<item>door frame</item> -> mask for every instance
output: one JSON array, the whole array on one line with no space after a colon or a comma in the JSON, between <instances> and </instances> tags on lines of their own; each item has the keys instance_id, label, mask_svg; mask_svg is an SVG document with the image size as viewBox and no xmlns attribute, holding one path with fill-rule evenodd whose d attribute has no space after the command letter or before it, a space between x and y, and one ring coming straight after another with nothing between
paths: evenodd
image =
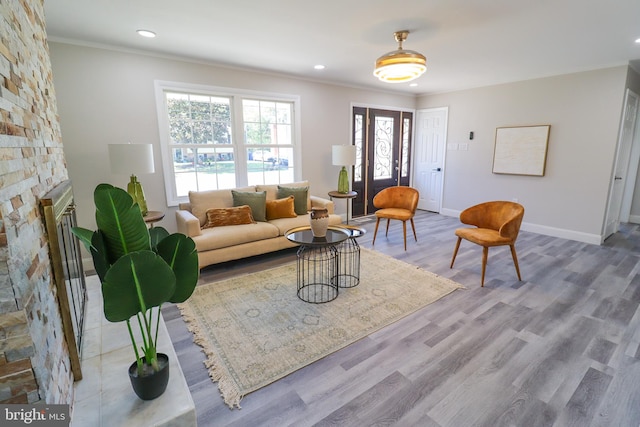
<instances>
[{"instance_id":1,"label":"door frame","mask_svg":"<svg viewBox=\"0 0 640 427\"><path fill-rule=\"evenodd\" d=\"M613 166L611 175L605 216L602 231L601 242L619 230L620 219L624 217L622 209L625 204L625 195L633 197L633 191L629 191L627 187L631 186L635 186L635 180L632 185L629 181L629 165L631 154L625 159L621 159L621 149L622 151L625 136L624 129L628 111L628 101L631 96L635 97L636 101L636 110L633 119L633 128L631 132L630 153L632 153L636 140L638 121L640 106L640 96L630 89L628 87L625 92L616 148L615 160ZM624 179L623 184L622 193L620 197L620 206L614 206L615 200L614 201L615 184L620 178ZM621 177L617 177L618 169L622 162L627 162L621 171ZM612 211L618 210L617 218L612 218ZM630 201L628 209L632 209Z\"/></svg>"},{"instance_id":2,"label":"door frame","mask_svg":"<svg viewBox=\"0 0 640 427\"><path fill-rule=\"evenodd\" d=\"M629 222L640 223L640 220L637 215L633 217L631 215L632 206L634 195L636 191L636 185L640 168L640 104L636 116L635 131L633 137L629 163L623 196L620 218L621 222ZM636 96L640 97L637 93ZM631 92L635 94L632 90Z\"/></svg>"}]
</instances>

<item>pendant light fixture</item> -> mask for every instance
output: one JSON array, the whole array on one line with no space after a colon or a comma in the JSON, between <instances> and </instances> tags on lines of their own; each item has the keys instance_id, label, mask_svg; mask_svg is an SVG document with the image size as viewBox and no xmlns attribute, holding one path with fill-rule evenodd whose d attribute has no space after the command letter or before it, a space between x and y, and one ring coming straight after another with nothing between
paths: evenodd
<instances>
[{"instance_id":1,"label":"pendant light fixture","mask_svg":"<svg viewBox=\"0 0 640 427\"><path fill-rule=\"evenodd\" d=\"M410 50L404 50L402 44L407 38L410 31L406 30L394 32L395 39L398 43L398 49L387 53L377 59L374 72L373 74L379 79L384 82L393 83L401 83L413 80L421 76L426 70L426 57L418 52Z\"/></svg>"}]
</instances>

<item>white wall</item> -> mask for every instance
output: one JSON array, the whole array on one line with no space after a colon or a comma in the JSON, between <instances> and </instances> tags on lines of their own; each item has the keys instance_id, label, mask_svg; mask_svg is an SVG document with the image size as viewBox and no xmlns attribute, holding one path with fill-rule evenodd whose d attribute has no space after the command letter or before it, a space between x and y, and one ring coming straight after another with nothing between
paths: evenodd
<instances>
[{"instance_id":1,"label":"white wall","mask_svg":"<svg viewBox=\"0 0 640 427\"><path fill-rule=\"evenodd\" d=\"M167 209L162 174L154 89L154 79L297 95L301 98L303 178L311 181L313 194L322 195L335 188L339 168L331 165L331 145L350 142L351 105L370 105L402 109L449 106L449 143L468 143L469 151L447 151L442 213L453 215L474 203L494 199L518 199L526 208L524 229L599 244L612 170L627 73L626 66L442 94L414 97L326 84L286 77L156 57L60 43L50 43L51 58L65 153L79 209L79 224L85 227L94 228L92 192L96 184L104 181L125 187L129 177L110 175L106 144L123 142L154 143L156 151L156 174L141 177L150 209L168 211L161 225L175 231L174 209ZM495 127L550 123L551 132L545 177L532 177L491 174ZM337 212L344 213L344 203L336 203ZM474 131L474 141L468 141L469 131Z\"/></svg>"},{"instance_id":2,"label":"white wall","mask_svg":"<svg viewBox=\"0 0 640 427\"><path fill-rule=\"evenodd\" d=\"M125 188L129 177L111 175L107 147L108 143L154 143L156 174L138 177L143 184L149 209L168 211L165 219L159 224L171 231L175 231L174 208L167 208L160 151L154 88L154 79L297 95L301 98L302 178L310 180L312 194L327 197L327 192L336 188L339 168L331 165L331 145L350 143L351 104L372 104L401 109L414 109L416 97L364 90L266 74L143 55L50 42L50 52L65 154L78 208L78 222L82 227L95 228L93 190L98 183L107 182ZM336 203L337 213L344 213L344 203Z\"/></svg>"},{"instance_id":3,"label":"white wall","mask_svg":"<svg viewBox=\"0 0 640 427\"><path fill-rule=\"evenodd\" d=\"M454 215L470 205L487 200L510 200L517 198L526 208L523 229L587 242L600 243L623 101L627 66L599 70L463 91L419 97L417 109L449 106L449 120L448 137L450 143L468 143L469 151L447 151L442 213ZM492 174L492 163L496 127L529 125L550 124L551 128L545 177L538 177ZM468 137L470 131L474 131L474 139L470 141Z\"/></svg>"}]
</instances>

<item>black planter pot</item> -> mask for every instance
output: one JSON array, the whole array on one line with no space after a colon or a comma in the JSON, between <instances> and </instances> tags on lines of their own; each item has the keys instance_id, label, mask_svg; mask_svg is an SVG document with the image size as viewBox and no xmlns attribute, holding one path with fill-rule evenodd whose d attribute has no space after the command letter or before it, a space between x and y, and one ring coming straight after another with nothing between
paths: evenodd
<instances>
[{"instance_id":1,"label":"black planter pot","mask_svg":"<svg viewBox=\"0 0 640 427\"><path fill-rule=\"evenodd\" d=\"M137 396L143 400L151 400L156 398L163 394L167 386L169 378L169 360L167 355L162 353L157 353L157 357L160 370L156 372L152 372L148 375L142 376L138 376L137 364L135 361L129 368L129 377L133 388ZM146 358L143 357L143 363Z\"/></svg>"}]
</instances>

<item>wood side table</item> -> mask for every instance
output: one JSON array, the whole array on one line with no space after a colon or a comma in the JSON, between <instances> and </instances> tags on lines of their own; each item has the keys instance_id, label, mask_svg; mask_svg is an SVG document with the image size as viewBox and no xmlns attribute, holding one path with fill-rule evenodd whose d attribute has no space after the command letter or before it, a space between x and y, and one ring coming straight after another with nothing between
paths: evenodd
<instances>
[{"instance_id":1,"label":"wood side table","mask_svg":"<svg viewBox=\"0 0 640 427\"><path fill-rule=\"evenodd\" d=\"M145 223L149 224L152 229L155 223L160 221L164 218L165 214L164 212L160 211L148 211L146 215L142 217L144 218Z\"/></svg>"},{"instance_id":2,"label":"wood side table","mask_svg":"<svg viewBox=\"0 0 640 427\"><path fill-rule=\"evenodd\" d=\"M346 199L347 206L347 219L346 224L350 223L349 222L349 200L354 198L357 197L358 192L354 191L350 191L346 193L341 193L337 191L331 191L327 193L332 201L334 199L332 198Z\"/></svg>"}]
</instances>

